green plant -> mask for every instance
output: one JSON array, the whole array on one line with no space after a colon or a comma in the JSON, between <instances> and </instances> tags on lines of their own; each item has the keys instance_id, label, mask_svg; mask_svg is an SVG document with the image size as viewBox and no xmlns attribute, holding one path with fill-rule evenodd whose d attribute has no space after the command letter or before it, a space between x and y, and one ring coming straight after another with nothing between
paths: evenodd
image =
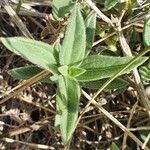
<instances>
[{"instance_id":1,"label":"green plant","mask_svg":"<svg viewBox=\"0 0 150 150\"><path fill-rule=\"evenodd\" d=\"M119 150L119 147L115 144L117 143L112 142L111 146L111 150Z\"/></svg>"},{"instance_id":2,"label":"green plant","mask_svg":"<svg viewBox=\"0 0 150 150\"><path fill-rule=\"evenodd\" d=\"M150 33L150 18L149 18L145 20L144 28L143 37L144 43L146 47L149 47L150 45L150 37L149 39ZM139 70L141 74L142 79L146 81L150 81L150 62L147 63L147 64L139 68L141 69Z\"/></svg>"},{"instance_id":3,"label":"green plant","mask_svg":"<svg viewBox=\"0 0 150 150\"><path fill-rule=\"evenodd\" d=\"M56 115L55 124L60 130L62 138L64 145L69 145L72 135L74 131L75 125L77 119L79 107L79 103L81 92L81 87L92 88L98 88L109 78L115 75L120 69L125 67L134 57L119 57L96 55L92 55L88 56L93 42L95 30L96 20L96 14L93 12L89 13L84 21L80 8L81 7L77 4L72 5L71 14L68 20L68 24L66 28L65 35L63 41L58 44L54 46L38 41L27 39L21 37L9 38L0 38L1 42L5 45L6 48L18 55L38 66L30 66L26 67L16 68L10 71L9 70L9 74L16 78L21 79L27 79L31 77L44 69L50 71L52 75L40 81L42 82L53 83L57 85L56 98ZM106 88L111 89L116 89L121 88L129 84L120 76L130 72L133 68L137 67L147 60L147 57L143 57L136 60L126 69L121 73L119 78L116 79ZM69 11L66 12L69 13Z\"/></svg>"},{"instance_id":4,"label":"green plant","mask_svg":"<svg viewBox=\"0 0 150 150\"><path fill-rule=\"evenodd\" d=\"M16 10L17 15L18 14L22 5L24 1L25 0L18 0L18 4Z\"/></svg>"}]
</instances>

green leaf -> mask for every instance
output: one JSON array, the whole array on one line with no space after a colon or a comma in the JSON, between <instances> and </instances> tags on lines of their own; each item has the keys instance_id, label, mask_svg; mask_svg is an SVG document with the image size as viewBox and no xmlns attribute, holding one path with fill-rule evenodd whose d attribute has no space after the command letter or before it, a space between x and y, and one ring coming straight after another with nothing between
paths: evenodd
<instances>
[{"instance_id":1,"label":"green leaf","mask_svg":"<svg viewBox=\"0 0 150 150\"><path fill-rule=\"evenodd\" d=\"M61 111L59 107L57 100L56 102L56 109L55 122L55 131L61 132L60 131L61 117ZM56 101L57 99L57 92L56 94ZM58 97L58 99L59 99L59 98Z\"/></svg>"},{"instance_id":2,"label":"green leaf","mask_svg":"<svg viewBox=\"0 0 150 150\"><path fill-rule=\"evenodd\" d=\"M120 78L117 78L109 84L106 88L106 90L108 90L121 89L126 87L130 84L128 82ZM105 82L109 79L107 78L108 79L103 79L95 81L85 82L80 82L80 85L85 88L94 89L98 89L105 83L107 83Z\"/></svg>"},{"instance_id":3,"label":"green leaf","mask_svg":"<svg viewBox=\"0 0 150 150\"><path fill-rule=\"evenodd\" d=\"M55 59L57 62L58 66L60 66L59 55L61 48L61 44L60 43L56 43L54 46L54 55Z\"/></svg>"},{"instance_id":4,"label":"green leaf","mask_svg":"<svg viewBox=\"0 0 150 150\"><path fill-rule=\"evenodd\" d=\"M17 8L16 9L16 13L18 14L22 5L24 2L24 0L18 0Z\"/></svg>"},{"instance_id":5,"label":"green leaf","mask_svg":"<svg viewBox=\"0 0 150 150\"><path fill-rule=\"evenodd\" d=\"M54 73L57 72L57 68L56 65L57 63L54 57L54 51L53 47L45 43L39 41L31 40L33 39L28 39L20 37L14 37L12 38L0 38L1 41L7 49L13 52L17 55L18 55L31 62L41 67Z\"/></svg>"},{"instance_id":6,"label":"green leaf","mask_svg":"<svg viewBox=\"0 0 150 150\"><path fill-rule=\"evenodd\" d=\"M150 46L150 18L149 18L147 19L146 20L144 25L144 29L143 36L144 43L146 46Z\"/></svg>"},{"instance_id":7,"label":"green leaf","mask_svg":"<svg viewBox=\"0 0 150 150\"><path fill-rule=\"evenodd\" d=\"M143 130L139 131L140 140L141 138L143 142L146 141L149 134L149 131L147 130ZM146 145L150 150L150 140Z\"/></svg>"},{"instance_id":8,"label":"green leaf","mask_svg":"<svg viewBox=\"0 0 150 150\"><path fill-rule=\"evenodd\" d=\"M57 92L56 101L59 109L58 110L57 119L59 120L57 123L58 126L58 122L60 122L60 128L62 139L64 143L64 144L68 144L71 138L75 127L75 123L77 119L78 113L79 102L80 94L80 87L77 81L72 78L71 78L67 76L59 76L59 79ZM59 114L60 116L59 118L58 116Z\"/></svg>"},{"instance_id":9,"label":"green leaf","mask_svg":"<svg viewBox=\"0 0 150 150\"><path fill-rule=\"evenodd\" d=\"M75 78L79 81L85 82L88 81L93 81L101 79L110 77L117 73L120 69L126 66L127 64L133 57L116 57L108 56L96 55L92 55L88 57L82 62L82 63L80 67L81 68L86 70L86 72L81 75ZM125 70L122 74L129 73L132 69L137 67L147 60L149 58L147 57L143 57L138 59L129 67L129 68Z\"/></svg>"},{"instance_id":10,"label":"green leaf","mask_svg":"<svg viewBox=\"0 0 150 150\"><path fill-rule=\"evenodd\" d=\"M65 14L69 13L74 4L72 1L73 0L53 0L53 4L52 7L53 13L56 18L62 18L66 15Z\"/></svg>"},{"instance_id":11,"label":"green leaf","mask_svg":"<svg viewBox=\"0 0 150 150\"><path fill-rule=\"evenodd\" d=\"M61 65L69 65L82 60L84 58L85 54L86 38L85 31L85 27L83 18L78 5L75 5L75 6L69 19L69 22L66 31L64 39L62 45L62 50L60 52L60 59Z\"/></svg>"},{"instance_id":12,"label":"green leaf","mask_svg":"<svg viewBox=\"0 0 150 150\"><path fill-rule=\"evenodd\" d=\"M120 0L105 0L105 3L104 4L106 9L108 10L114 7L119 1Z\"/></svg>"},{"instance_id":13,"label":"green leaf","mask_svg":"<svg viewBox=\"0 0 150 150\"><path fill-rule=\"evenodd\" d=\"M13 77L20 80L26 80L34 76L42 71L43 69L40 68L36 66L28 66L26 67L21 67L13 69L9 71L8 70L8 74L9 74ZM47 77L45 77L45 78L41 80L41 82L50 83L52 83L50 79L49 80L49 76Z\"/></svg>"},{"instance_id":14,"label":"green leaf","mask_svg":"<svg viewBox=\"0 0 150 150\"><path fill-rule=\"evenodd\" d=\"M111 150L119 150L119 147L115 144L117 143L112 142L111 146Z\"/></svg>"},{"instance_id":15,"label":"green leaf","mask_svg":"<svg viewBox=\"0 0 150 150\"><path fill-rule=\"evenodd\" d=\"M76 67L73 66L69 68L68 73L71 77L76 77L86 72L86 71L87 70Z\"/></svg>"},{"instance_id":16,"label":"green leaf","mask_svg":"<svg viewBox=\"0 0 150 150\"><path fill-rule=\"evenodd\" d=\"M91 11L88 15L85 20L86 32L86 54L85 55L87 56L92 48L92 47L94 40L95 31L96 25L96 13L93 11Z\"/></svg>"},{"instance_id":17,"label":"green leaf","mask_svg":"<svg viewBox=\"0 0 150 150\"><path fill-rule=\"evenodd\" d=\"M68 75L68 66L64 65L66 66L62 66L58 68L58 70L61 74L65 76Z\"/></svg>"},{"instance_id":18,"label":"green leaf","mask_svg":"<svg viewBox=\"0 0 150 150\"><path fill-rule=\"evenodd\" d=\"M96 4L97 3L101 5L103 5L105 2L105 0L96 0Z\"/></svg>"},{"instance_id":19,"label":"green leaf","mask_svg":"<svg viewBox=\"0 0 150 150\"><path fill-rule=\"evenodd\" d=\"M139 71L143 80L150 81L150 65L146 66L144 66L140 67Z\"/></svg>"}]
</instances>

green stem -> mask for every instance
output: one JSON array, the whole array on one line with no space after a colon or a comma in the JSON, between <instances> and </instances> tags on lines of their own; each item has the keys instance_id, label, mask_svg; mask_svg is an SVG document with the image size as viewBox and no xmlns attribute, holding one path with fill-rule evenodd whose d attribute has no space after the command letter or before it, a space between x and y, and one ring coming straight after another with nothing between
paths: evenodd
<instances>
[{"instance_id":1,"label":"green stem","mask_svg":"<svg viewBox=\"0 0 150 150\"><path fill-rule=\"evenodd\" d=\"M16 10L17 15L18 14L20 10L21 6L24 1L25 0L19 0Z\"/></svg>"}]
</instances>

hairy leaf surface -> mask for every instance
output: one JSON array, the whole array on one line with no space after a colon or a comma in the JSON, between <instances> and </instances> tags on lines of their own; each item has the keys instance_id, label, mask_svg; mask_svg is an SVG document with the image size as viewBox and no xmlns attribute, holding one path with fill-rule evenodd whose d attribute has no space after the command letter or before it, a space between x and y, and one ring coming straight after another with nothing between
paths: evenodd
<instances>
[{"instance_id":1,"label":"hairy leaf surface","mask_svg":"<svg viewBox=\"0 0 150 150\"><path fill-rule=\"evenodd\" d=\"M119 1L120 0L105 0L105 1L104 5L105 3L105 8L109 10L110 9L114 7Z\"/></svg>"},{"instance_id":2,"label":"hairy leaf surface","mask_svg":"<svg viewBox=\"0 0 150 150\"><path fill-rule=\"evenodd\" d=\"M144 42L146 46L150 46L150 18L148 18L145 22L143 36Z\"/></svg>"},{"instance_id":3,"label":"hairy leaf surface","mask_svg":"<svg viewBox=\"0 0 150 150\"><path fill-rule=\"evenodd\" d=\"M92 49L92 44L93 46L95 32L96 24L96 13L93 11L91 11L88 15L85 20L86 32L86 54L84 55L88 55L91 49Z\"/></svg>"},{"instance_id":4,"label":"hairy leaf surface","mask_svg":"<svg viewBox=\"0 0 150 150\"><path fill-rule=\"evenodd\" d=\"M7 49L27 60L41 67L54 73L54 72L58 72L57 71L56 67L57 63L54 56L54 51L53 47L48 44L47 44L43 42L37 41L30 39L19 37L14 37L12 38L0 38L1 41Z\"/></svg>"},{"instance_id":5,"label":"hairy leaf surface","mask_svg":"<svg viewBox=\"0 0 150 150\"><path fill-rule=\"evenodd\" d=\"M71 1L73 0L53 0L53 6L52 4L53 12L54 15L57 19L57 17L60 18L64 17L66 13L70 13L69 12L73 6L75 4Z\"/></svg>"},{"instance_id":6,"label":"hairy leaf surface","mask_svg":"<svg viewBox=\"0 0 150 150\"><path fill-rule=\"evenodd\" d=\"M9 74L13 77L20 80L26 80L36 75L42 71L44 70L36 66L28 66L26 67L21 67L13 69L9 71L8 70L8 74ZM47 77L43 78L45 79L40 80L41 82L52 83L50 79L49 80L49 76Z\"/></svg>"},{"instance_id":7,"label":"hairy leaf surface","mask_svg":"<svg viewBox=\"0 0 150 150\"><path fill-rule=\"evenodd\" d=\"M59 79L57 93L56 99L59 110L58 109L59 113L60 116L58 120L59 120L60 124L60 129L63 141L66 145L68 143L72 136L75 125L76 120L78 115L78 110L80 94L80 87L77 81L72 78L65 76L59 76ZM58 119L58 114L57 117Z\"/></svg>"},{"instance_id":8,"label":"hairy leaf surface","mask_svg":"<svg viewBox=\"0 0 150 150\"><path fill-rule=\"evenodd\" d=\"M149 65L140 67L139 71L140 71L141 76L143 80L150 81L150 63Z\"/></svg>"},{"instance_id":9,"label":"hairy leaf surface","mask_svg":"<svg viewBox=\"0 0 150 150\"><path fill-rule=\"evenodd\" d=\"M83 59L85 55L86 38L85 31L85 26L83 18L78 5L76 5L73 10L71 15L69 19L69 22L66 30L64 39L62 45L62 50L60 52L60 59L61 65L69 65L79 61Z\"/></svg>"},{"instance_id":10,"label":"hairy leaf surface","mask_svg":"<svg viewBox=\"0 0 150 150\"><path fill-rule=\"evenodd\" d=\"M77 80L84 82L89 81L93 81L101 79L110 77L114 75L122 68L126 66L133 57L116 57L108 56L96 55L92 55L88 57L82 62L82 63L80 67L86 70L86 72L81 75L77 77L76 76ZM129 73L133 68L137 67L147 60L148 59L147 57L143 57L138 59L123 72L122 74Z\"/></svg>"},{"instance_id":11,"label":"hairy leaf surface","mask_svg":"<svg viewBox=\"0 0 150 150\"><path fill-rule=\"evenodd\" d=\"M130 84L128 82L120 78L117 78L109 84L106 88L108 90L121 89L126 87ZM105 82L106 84L106 80L107 82L109 78L105 79L103 79L95 81L84 82L80 82L80 85L85 88L94 89L99 89Z\"/></svg>"}]
</instances>

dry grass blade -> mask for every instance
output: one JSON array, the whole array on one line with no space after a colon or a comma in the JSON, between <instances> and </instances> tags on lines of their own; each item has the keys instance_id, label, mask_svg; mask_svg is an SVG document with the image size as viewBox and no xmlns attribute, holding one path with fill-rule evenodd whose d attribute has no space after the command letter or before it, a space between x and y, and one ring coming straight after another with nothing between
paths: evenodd
<instances>
[{"instance_id":1,"label":"dry grass blade","mask_svg":"<svg viewBox=\"0 0 150 150\"><path fill-rule=\"evenodd\" d=\"M94 46L95 46L100 43L109 38L116 34L117 34L116 30L115 32L113 32L109 34L101 39L94 42L93 45ZM129 24L122 28L122 30L125 30L134 25L134 23L130 23L132 24Z\"/></svg>"},{"instance_id":2,"label":"dry grass blade","mask_svg":"<svg viewBox=\"0 0 150 150\"><path fill-rule=\"evenodd\" d=\"M37 107L38 108L40 108L51 113L56 114L56 112L52 110L50 110L50 109L43 106L39 103L30 101L31 100L28 100L22 96L18 96L19 98L19 100L21 100L25 102L33 105Z\"/></svg>"},{"instance_id":3,"label":"dry grass blade","mask_svg":"<svg viewBox=\"0 0 150 150\"><path fill-rule=\"evenodd\" d=\"M128 130L130 128L130 124L134 114L134 112L136 109L138 102L136 102L132 108L130 112L130 116L128 120L127 127ZM123 143L122 146L122 150L126 149L126 147L127 135L128 134L124 133Z\"/></svg>"},{"instance_id":4,"label":"dry grass blade","mask_svg":"<svg viewBox=\"0 0 150 150\"><path fill-rule=\"evenodd\" d=\"M4 0L4 7L7 12L13 20L14 22L18 27L24 36L32 39L34 38L32 36L22 21L17 15L10 5L9 6L9 2L6 0Z\"/></svg>"},{"instance_id":5,"label":"dry grass blade","mask_svg":"<svg viewBox=\"0 0 150 150\"><path fill-rule=\"evenodd\" d=\"M1 139L1 140L8 143L14 143L23 144L36 149L43 149L54 150L54 147L48 146L49 145L36 144L25 142L17 140L16 140L9 138L5 138L7 137Z\"/></svg>"},{"instance_id":6,"label":"dry grass blade","mask_svg":"<svg viewBox=\"0 0 150 150\"><path fill-rule=\"evenodd\" d=\"M35 12L25 9L22 9L21 7L21 9L18 14L18 15L29 16L41 18L45 18L48 14L45 13ZM4 9L0 9L0 13L6 13L7 15L7 11ZM13 9L16 9L16 7L13 7Z\"/></svg>"},{"instance_id":7,"label":"dry grass blade","mask_svg":"<svg viewBox=\"0 0 150 150\"><path fill-rule=\"evenodd\" d=\"M121 21L125 12L124 10L123 13L122 13L120 18L114 18L117 19L114 23L116 23L115 27L111 20L100 11L91 0L86 0L87 4L90 5L90 6L104 21L108 23L117 30L118 37L120 42L121 48L122 46L123 53L127 56L132 56L132 55L129 45L128 45L124 36L123 31L121 27ZM135 80L137 88L138 93L142 102L142 103L147 110L148 114L150 110L150 103L148 98L144 90L144 88L138 72L136 68L135 70L134 68L133 73Z\"/></svg>"},{"instance_id":8,"label":"dry grass blade","mask_svg":"<svg viewBox=\"0 0 150 150\"><path fill-rule=\"evenodd\" d=\"M99 17L107 23L111 25L112 26L114 26L111 20L98 9L94 3L90 0L85 0L88 5L97 13Z\"/></svg>"},{"instance_id":9,"label":"dry grass blade","mask_svg":"<svg viewBox=\"0 0 150 150\"><path fill-rule=\"evenodd\" d=\"M52 4L51 0L37 0L39 1L35 0L30 1L32 0L26 0L25 3L26 4L30 6L35 6L40 5L47 6L51 6ZM13 1L15 0L11 0Z\"/></svg>"},{"instance_id":10,"label":"dry grass blade","mask_svg":"<svg viewBox=\"0 0 150 150\"><path fill-rule=\"evenodd\" d=\"M132 131L136 131L145 130L150 130L150 126L141 126L143 127L131 128L128 130Z\"/></svg>"},{"instance_id":11,"label":"dry grass blade","mask_svg":"<svg viewBox=\"0 0 150 150\"><path fill-rule=\"evenodd\" d=\"M133 70L133 75L135 80L136 86L140 99L139 103L140 102L142 102L142 103L146 109L149 114L150 110L150 104L149 99L145 92L145 90L140 77L138 70L136 68L134 69ZM121 26L121 18L119 22L119 19L116 25L116 28L120 44L120 45L125 56L133 56L131 52L131 50L124 36Z\"/></svg>"},{"instance_id":12,"label":"dry grass blade","mask_svg":"<svg viewBox=\"0 0 150 150\"><path fill-rule=\"evenodd\" d=\"M37 131L38 130L49 123L49 121L47 120L41 120L43 121L39 121L33 124L28 127L22 127L18 129L12 130L7 133L9 137L15 136L18 135L31 131Z\"/></svg>"},{"instance_id":13,"label":"dry grass blade","mask_svg":"<svg viewBox=\"0 0 150 150\"><path fill-rule=\"evenodd\" d=\"M121 31L123 31L127 29L132 26L136 26L136 23L145 18L146 16L146 18L149 17L150 14L146 14L146 15L139 17L141 18L136 18L135 20L131 20L131 21L126 23L127 25L121 28ZM95 46L100 43L107 39L108 38L112 37L114 35L118 33L115 31L111 33L101 39L98 40L93 43L93 46Z\"/></svg>"},{"instance_id":14,"label":"dry grass blade","mask_svg":"<svg viewBox=\"0 0 150 150\"><path fill-rule=\"evenodd\" d=\"M81 113L76 123L76 127L79 122L81 118L86 111L92 102L92 104L93 104L102 112L111 120L117 125L125 132L136 142L142 147L142 145L143 143L132 133L124 126L115 118L101 106L95 101L95 99L102 91L103 90L114 80L117 76L132 64L136 59L141 57L142 56L146 53L150 51L150 48L149 48L145 50L140 54L132 60L122 69L111 78L103 85L102 86L95 94L92 98L85 92L83 90L82 93L88 100L90 100Z\"/></svg>"},{"instance_id":15,"label":"dry grass blade","mask_svg":"<svg viewBox=\"0 0 150 150\"><path fill-rule=\"evenodd\" d=\"M114 117L107 111L101 106L92 98L86 93L87 92L82 91L82 94L95 106L105 115L113 122L119 127L131 138L139 145L140 145L142 148L143 144L133 133L128 130L130 129L128 129L123 125ZM149 150L149 149L146 145L145 150Z\"/></svg>"},{"instance_id":16,"label":"dry grass blade","mask_svg":"<svg viewBox=\"0 0 150 150\"><path fill-rule=\"evenodd\" d=\"M17 95L18 94L27 87L40 80L43 78L44 78L49 75L49 72L45 70L43 71L38 74L27 80L23 83L19 85L7 92L2 95L1 98L5 96L7 96L7 97L1 100L0 103L1 104L2 104L11 98Z\"/></svg>"}]
</instances>

